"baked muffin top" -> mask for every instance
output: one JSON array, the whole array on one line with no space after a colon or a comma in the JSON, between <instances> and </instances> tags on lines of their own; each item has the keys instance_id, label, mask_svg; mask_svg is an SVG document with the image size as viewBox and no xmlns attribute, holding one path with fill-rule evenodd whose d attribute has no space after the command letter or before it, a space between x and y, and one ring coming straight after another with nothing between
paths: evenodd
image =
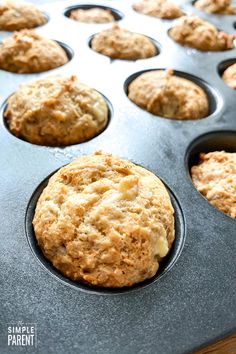
<instances>
[{"instance_id":1,"label":"baked muffin top","mask_svg":"<svg viewBox=\"0 0 236 354\"><path fill-rule=\"evenodd\" d=\"M207 116L209 109L207 96L201 87L200 87L193 82L184 78L174 75L172 70L156 70L143 73L131 82L128 88L128 97L137 105L153 114L168 118L184 120L191 119L199 119Z\"/></svg>"},{"instance_id":2,"label":"baked muffin top","mask_svg":"<svg viewBox=\"0 0 236 354\"><path fill-rule=\"evenodd\" d=\"M205 12L214 14L231 15L236 14L236 8L232 5L232 1L230 0L199 0L194 3L194 6L200 10L205 11Z\"/></svg>"},{"instance_id":3,"label":"baked muffin top","mask_svg":"<svg viewBox=\"0 0 236 354\"><path fill-rule=\"evenodd\" d=\"M62 47L56 42L41 36L32 30L22 30L18 32L14 32L12 36L5 38L0 45L0 69L17 73L32 73L46 71L60 66L68 62L68 58L66 53Z\"/></svg>"},{"instance_id":4,"label":"baked muffin top","mask_svg":"<svg viewBox=\"0 0 236 354\"><path fill-rule=\"evenodd\" d=\"M106 23L113 22L116 20L115 19L111 11L112 10L96 7L92 7L94 8L85 9L81 9L79 8L71 11L69 17L74 20L81 22L88 23Z\"/></svg>"},{"instance_id":5,"label":"baked muffin top","mask_svg":"<svg viewBox=\"0 0 236 354\"><path fill-rule=\"evenodd\" d=\"M158 269L160 260L168 254L174 239L174 211L167 190L159 178L149 171L128 161L108 154L97 153L93 155L81 157L61 169L51 177L47 186L41 195L38 201L33 222L36 238L46 258L68 278L92 285L106 287L120 287L129 286L143 281L154 276Z\"/></svg>"},{"instance_id":6,"label":"baked muffin top","mask_svg":"<svg viewBox=\"0 0 236 354\"><path fill-rule=\"evenodd\" d=\"M98 134L106 125L108 120L108 108L106 103L102 96L95 90L79 82L75 76L66 77L58 76L52 76L23 84L8 100L4 116L12 133L18 137L35 144L51 146L60 146L69 145L82 142L91 138Z\"/></svg>"},{"instance_id":7,"label":"baked muffin top","mask_svg":"<svg viewBox=\"0 0 236 354\"><path fill-rule=\"evenodd\" d=\"M45 24L47 20L46 16L33 4L29 3L19 0L2 0L0 6L0 30L9 31L17 31L23 29L29 29Z\"/></svg>"},{"instance_id":8,"label":"baked muffin top","mask_svg":"<svg viewBox=\"0 0 236 354\"><path fill-rule=\"evenodd\" d=\"M143 14L164 19L174 19L179 17L183 15L183 13L181 9L178 5L171 1L167 0L139 0L138 2L133 5L133 9L138 12Z\"/></svg>"},{"instance_id":9,"label":"baked muffin top","mask_svg":"<svg viewBox=\"0 0 236 354\"><path fill-rule=\"evenodd\" d=\"M232 153L223 151L215 151L208 153L201 153L199 163L191 168L191 175L193 183L196 188L212 205L233 218L236 218L236 153Z\"/></svg>"},{"instance_id":10,"label":"baked muffin top","mask_svg":"<svg viewBox=\"0 0 236 354\"><path fill-rule=\"evenodd\" d=\"M180 44L186 46L197 49L203 51L222 51L234 48L234 42L235 36L217 30L217 28L212 24L198 17L198 16L193 15L191 16L184 16L177 20L174 26L170 29L169 33L170 37Z\"/></svg>"},{"instance_id":11,"label":"baked muffin top","mask_svg":"<svg viewBox=\"0 0 236 354\"><path fill-rule=\"evenodd\" d=\"M135 60L147 58L155 56L157 54L157 50L151 39L150 39L144 35L135 33L128 30L120 28L116 23L111 28L103 31L95 35L91 41L91 45L92 49L96 51L113 59L118 59Z\"/></svg>"},{"instance_id":12,"label":"baked muffin top","mask_svg":"<svg viewBox=\"0 0 236 354\"><path fill-rule=\"evenodd\" d=\"M224 72L222 76L222 78L228 86L229 86L233 89L236 89L236 63L233 63L235 64L229 66Z\"/></svg>"}]
</instances>

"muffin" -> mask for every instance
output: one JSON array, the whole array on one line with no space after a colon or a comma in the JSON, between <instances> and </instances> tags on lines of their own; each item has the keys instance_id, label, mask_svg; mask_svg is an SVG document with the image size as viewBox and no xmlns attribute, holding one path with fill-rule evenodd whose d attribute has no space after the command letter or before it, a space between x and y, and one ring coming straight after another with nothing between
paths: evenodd
<instances>
[{"instance_id":1,"label":"muffin","mask_svg":"<svg viewBox=\"0 0 236 354\"><path fill-rule=\"evenodd\" d=\"M53 266L70 279L96 286L117 288L131 285L141 282L154 276L159 268L159 263L168 253L174 240L174 211L167 191L159 178L147 170L130 162L108 154L96 153L92 155L80 157L54 174L38 200L33 221L34 230L38 243L46 258L52 262Z\"/></svg>"},{"instance_id":2,"label":"muffin","mask_svg":"<svg viewBox=\"0 0 236 354\"><path fill-rule=\"evenodd\" d=\"M68 62L67 54L57 42L40 36L32 30L22 30L15 33L11 36L4 39L0 45L0 69L17 73L35 73L49 70L63 65Z\"/></svg>"},{"instance_id":3,"label":"muffin","mask_svg":"<svg viewBox=\"0 0 236 354\"><path fill-rule=\"evenodd\" d=\"M207 96L201 87L200 87L193 82L181 77L173 75L173 70L156 70L143 73L131 82L128 88L128 97L137 105L143 109L155 115L167 118L183 120L204 118L208 115L209 109L208 100Z\"/></svg>"},{"instance_id":4,"label":"muffin","mask_svg":"<svg viewBox=\"0 0 236 354\"><path fill-rule=\"evenodd\" d=\"M155 56L157 54L157 50L155 46L151 40L147 37L141 34L138 34L121 28L116 24L111 28L103 31L95 35L91 41L91 45L92 49L99 53L107 56L113 59L118 59L135 60L147 58Z\"/></svg>"},{"instance_id":5,"label":"muffin","mask_svg":"<svg viewBox=\"0 0 236 354\"><path fill-rule=\"evenodd\" d=\"M178 5L171 1L167 0L140 0L140 1L134 4L133 7L134 10L145 15L147 15L159 18L166 19L174 19L179 17L183 15L183 13L181 9Z\"/></svg>"},{"instance_id":6,"label":"muffin","mask_svg":"<svg viewBox=\"0 0 236 354\"><path fill-rule=\"evenodd\" d=\"M236 8L230 3L233 1L229 0L199 0L194 3L194 6L200 10L204 11L208 13L215 14L228 15L232 15L236 14Z\"/></svg>"},{"instance_id":7,"label":"muffin","mask_svg":"<svg viewBox=\"0 0 236 354\"><path fill-rule=\"evenodd\" d=\"M184 16L177 20L174 26L170 29L169 34L171 38L181 45L197 49L203 51L222 51L234 48L234 43L235 36L217 30L215 26L208 22L203 20L197 16L191 15L193 16Z\"/></svg>"},{"instance_id":8,"label":"muffin","mask_svg":"<svg viewBox=\"0 0 236 354\"><path fill-rule=\"evenodd\" d=\"M97 7L92 7L94 8L84 9L79 8L71 11L69 17L74 20L85 23L106 23L113 22L116 20L115 19L111 11L111 10L101 8Z\"/></svg>"},{"instance_id":9,"label":"muffin","mask_svg":"<svg viewBox=\"0 0 236 354\"><path fill-rule=\"evenodd\" d=\"M201 153L199 163L191 168L191 175L193 183L197 190L215 207L232 218L236 218L236 153L231 153L223 151L215 151L208 153Z\"/></svg>"},{"instance_id":10,"label":"muffin","mask_svg":"<svg viewBox=\"0 0 236 354\"><path fill-rule=\"evenodd\" d=\"M52 76L24 84L8 99L4 117L8 126L10 131L16 136L29 142L35 144L50 146L64 146L79 143L92 138L104 129L108 121L108 108L106 103L102 96L95 90L83 84L78 82L76 76L65 77L59 76Z\"/></svg>"},{"instance_id":11,"label":"muffin","mask_svg":"<svg viewBox=\"0 0 236 354\"><path fill-rule=\"evenodd\" d=\"M0 30L7 31L18 31L22 29L29 29L45 24L47 21L47 19L43 13L33 4L18 0L3 0L0 5Z\"/></svg>"},{"instance_id":12,"label":"muffin","mask_svg":"<svg viewBox=\"0 0 236 354\"><path fill-rule=\"evenodd\" d=\"M235 64L229 66L224 72L222 76L222 78L228 86L232 88L232 89L236 89L236 63L233 63Z\"/></svg>"}]
</instances>

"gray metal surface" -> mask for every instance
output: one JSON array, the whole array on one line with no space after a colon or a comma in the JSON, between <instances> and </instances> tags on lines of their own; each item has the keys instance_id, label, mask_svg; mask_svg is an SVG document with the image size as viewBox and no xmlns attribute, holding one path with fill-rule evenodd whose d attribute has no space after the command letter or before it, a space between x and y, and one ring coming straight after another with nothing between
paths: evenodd
<instances>
[{"instance_id":1,"label":"gray metal surface","mask_svg":"<svg viewBox=\"0 0 236 354\"><path fill-rule=\"evenodd\" d=\"M1 221L0 256L1 305L0 316L0 353L32 353L131 354L135 353L162 354L187 353L236 330L236 221L213 208L194 188L188 174L188 157L203 149L219 149L231 147L231 151L236 151L236 131L235 104L236 92L227 87L218 75L218 65L224 60L236 58L236 49L220 53L202 53L179 46L168 37L167 31L174 21L163 21L140 15L132 11L130 1L106 1L98 2L119 10L126 15L119 24L129 29L148 35L161 44L161 53L153 58L132 62L109 59L92 51L88 46L89 37L108 26L79 24L63 16L65 8L83 2L63 1L41 5L51 18L48 24L37 29L39 33L69 45L74 51L74 57L68 64L60 68L39 74L21 75L0 71L0 95L1 103L16 90L20 83L57 73L76 74L81 81L95 88L106 96L112 103L113 112L109 126L103 133L88 142L64 148L52 148L33 145L18 139L10 134L2 120L0 130L0 153L1 167L0 189L1 193L0 206ZM177 198L186 220L186 240L180 256L172 268L158 280L145 287L121 294L94 294L69 285L54 276L44 269L32 251L26 236L25 225L26 210L32 194L48 175L77 156L90 153L98 149L113 153L142 165L160 176ZM212 114L205 119L197 121L175 121L153 116L134 105L126 96L124 84L129 76L139 71L167 67L197 77L209 93ZM37 348L7 346L7 324L16 322L35 323L37 327ZM209 19L219 28L234 33L233 23L236 17L207 16L201 12L202 17ZM192 154L189 147L195 139L208 132L216 132L213 140L211 135L197 141ZM200 14L188 3L183 6L186 12ZM10 34L1 32L0 40Z\"/></svg>"}]
</instances>

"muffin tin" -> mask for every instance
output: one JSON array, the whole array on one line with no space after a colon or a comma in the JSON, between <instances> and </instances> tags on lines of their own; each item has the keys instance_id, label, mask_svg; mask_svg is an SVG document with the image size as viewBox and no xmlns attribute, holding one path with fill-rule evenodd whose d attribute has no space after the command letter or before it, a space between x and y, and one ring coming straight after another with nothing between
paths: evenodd
<instances>
[{"instance_id":1,"label":"muffin tin","mask_svg":"<svg viewBox=\"0 0 236 354\"><path fill-rule=\"evenodd\" d=\"M0 96L2 106L0 135L1 143L1 231L1 272L3 287L1 294L2 310L1 352L8 353L13 351L7 344L7 323L35 323L37 327L37 346L33 353L156 353L167 354L192 352L236 330L236 286L235 281L236 221L211 206L194 187L189 176L189 169L196 160L199 152L219 150L236 151L235 92L219 78L223 68L236 61L236 49L214 53L204 53L178 45L169 38L168 30L176 20L161 20L142 15L132 10L132 0L97 1L54 1L41 7L49 16L49 22L35 30L39 33L65 44L74 55L66 65L53 70L37 74L15 74L0 70L1 83ZM79 156L91 153L97 150L102 150L130 160L152 171L163 180L169 190L176 214L176 239L172 251L161 265L159 273L153 279L131 288L115 290L92 288L67 280L46 261L36 243L31 223L37 199L52 172ZM58 73L67 74L76 74L79 80L101 92L110 102L110 122L102 133L87 142L63 148L38 146L18 139L9 132L3 118L6 98L16 91L19 84ZM176 74L194 81L206 91L210 106L209 117L194 121L178 121L155 116L139 108L127 98L127 88L132 79L144 70L173 68ZM112 25L79 23L67 17L69 8L94 4L111 8L123 15L120 26L148 36L159 44L159 54L152 58L137 61L113 60L95 52L89 46L89 41L94 34ZM197 13L223 30L234 33L235 16L208 15L195 9L190 1L181 3L185 13ZM11 34L6 32L0 32L0 40ZM18 347L17 352L24 352L25 348Z\"/></svg>"}]
</instances>

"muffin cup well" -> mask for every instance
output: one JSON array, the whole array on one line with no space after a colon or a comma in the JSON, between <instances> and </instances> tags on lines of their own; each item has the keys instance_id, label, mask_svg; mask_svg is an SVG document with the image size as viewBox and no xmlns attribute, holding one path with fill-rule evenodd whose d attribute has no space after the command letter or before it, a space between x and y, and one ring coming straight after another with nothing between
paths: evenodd
<instances>
[{"instance_id":1,"label":"muffin cup well","mask_svg":"<svg viewBox=\"0 0 236 354\"><path fill-rule=\"evenodd\" d=\"M59 147L64 148L68 146L73 146L86 143L86 142L90 141L98 136L104 132L108 127L111 121L113 114L113 107L111 103L108 98L101 93L102 92L96 91L99 92L105 101L108 109L108 116L107 123L103 129L101 131L91 138L82 142L81 142L74 144L67 145L47 146L49 147L53 149L53 148L57 148ZM9 133L16 139L18 139L23 142L29 144L41 147L47 145L42 145L34 144L22 138L18 137L12 133L10 129L9 130L9 125L6 118L4 117L4 113L7 108L7 102L8 100L13 94L7 98L2 105L0 109L0 113L2 117L3 123L4 126Z\"/></svg>"},{"instance_id":2,"label":"muffin cup well","mask_svg":"<svg viewBox=\"0 0 236 354\"><path fill-rule=\"evenodd\" d=\"M217 54L221 53L228 52L236 48L236 39L233 40L233 44L232 48L224 49L226 50L217 50L213 51L207 50L202 50L189 46L179 43L173 39L170 33L172 29L172 27L170 27L167 31L167 33L170 39L177 45L187 50L194 50L200 53L205 54L209 53L213 54ZM219 29L221 28L217 28L218 32L224 32L226 31Z\"/></svg>"},{"instance_id":3,"label":"muffin cup well","mask_svg":"<svg viewBox=\"0 0 236 354\"><path fill-rule=\"evenodd\" d=\"M60 41L56 40L53 41L57 42L60 45L65 52L67 56L69 62L70 61L71 61L74 55L74 52L72 48L68 45Z\"/></svg>"},{"instance_id":4,"label":"muffin cup well","mask_svg":"<svg viewBox=\"0 0 236 354\"><path fill-rule=\"evenodd\" d=\"M185 220L183 212L177 198L171 190L165 185L169 193L175 213L175 239L168 255L161 261L156 275L152 278L137 284L130 287L116 288L109 288L97 287L88 285L68 279L59 271L55 268L49 260L47 260L37 242L32 223L37 202L44 188L47 186L49 179L56 171L55 171L45 179L35 190L28 204L25 217L25 230L29 245L35 257L44 269L59 281L76 289L100 295L113 295L130 292L147 287L149 285L160 280L174 265L179 257L183 248L185 239Z\"/></svg>"},{"instance_id":5,"label":"muffin cup well","mask_svg":"<svg viewBox=\"0 0 236 354\"><path fill-rule=\"evenodd\" d=\"M236 130L221 130L209 132L199 136L191 142L187 149L185 157L185 164L187 175L191 182L194 189L196 189L192 181L191 174L191 170L192 166L197 165L199 161L199 157L200 153L205 153L217 151L236 152ZM232 218L215 207L199 192L198 193L201 198L205 199L210 206L218 213L219 212L227 217Z\"/></svg>"},{"instance_id":6,"label":"muffin cup well","mask_svg":"<svg viewBox=\"0 0 236 354\"><path fill-rule=\"evenodd\" d=\"M135 1L131 7L135 14L136 13L140 15L145 16L156 19L163 21L174 21L182 16L185 16L186 14L182 6L184 4L178 4L182 12L182 15L178 17L170 18L155 16L147 13L147 14L142 12L135 9L133 5L136 5L134 4L139 2L137 1Z\"/></svg>"},{"instance_id":7,"label":"muffin cup well","mask_svg":"<svg viewBox=\"0 0 236 354\"><path fill-rule=\"evenodd\" d=\"M211 13L204 10L196 7L195 4L198 0L194 0L190 3L194 8L194 9L202 13L205 13L206 15L213 16L235 16L235 14L217 13ZM233 5L235 5L234 2Z\"/></svg>"},{"instance_id":8,"label":"muffin cup well","mask_svg":"<svg viewBox=\"0 0 236 354\"><path fill-rule=\"evenodd\" d=\"M50 17L48 13L43 11L44 12L42 12L45 18L46 22L42 24L34 26L34 27L27 28L23 28L18 30L17 31L25 29L29 29L31 30L39 28L44 26L47 25L50 20ZM3 30L6 32L12 33L16 31L17 30L5 30L7 31Z\"/></svg>"},{"instance_id":9,"label":"muffin cup well","mask_svg":"<svg viewBox=\"0 0 236 354\"><path fill-rule=\"evenodd\" d=\"M130 61L144 60L150 59L157 56L161 53L161 44L156 40L146 35L143 36L147 37L150 40L155 47L156 53L153 57L144 58L140 59L132 60L117 58L118 59L114 58L114 59L107 56L103 54L98 52L92 48L92 41L95 36L100 33L96 33L92 35L88 38L88 45L89 47L93 52L108 58L110 58L111 61L118 60L127 61L131 62ZM137 33L140 34L142 33Z\"/></svg>"},{"instance_id":10,"label":"muffin cup well","mask_svg":"<svg viewBox=\"0 0 236 354\"><path fill-rule=\"evenodd\" d=\"M191 119L187 120L183 120L163 117L155 115L154 116L166 119L184 121L198 121L209 117L218 112L222 109L223 101L221 96L219 92L215 89L208 83L204 80L191 74L176 70L173 70L173 74L180 77L184 78L196 84L203 89L206 94L208 99L209 109L208 114L206 117L198 119L191 120ZM134 80L139 76L147 72L159 70L166 70L166 68L152 68L154 69L150 69L137 72L131 75L125 80L124 85L124 90L128 98L128 96L129 86L133 80ZM151 114L153 114L147 111L146 111L147 113ZM142 108L136 105L138 107L143 110ZM135 103L131 101L134 105Z\"/></svg>"},{"instance_id":11,"label":"muffin cup well","mask_svg":"<svg viewBox=\"0 0 236 354\"><path fill-rule=\"evenodd\" d=\"M191 142L186 152L185 161L188 172L193 165L197 163L198 159L199 153L206 152L219 151L224 150L228 152L236 152L236 131L232 130L221 130L217 131L213 131L201 135Z\"/></svg>"},{"instance_id":12,"label":"muffin cup well","mask_svg":"<svg viewBox=\"0 0 236 354\"><path fill-rule=\"evenodd\" d=\"M10 71L9 70L1 69L0 70L12 73L12 74L21 75L23 74L26 75L38 74L44 72L50 71L58 68L67 64L68 64L69 61L71 61L74 55L74 52L72 48L68 45L62 42L57 40L52 40L55 42L63 49L67 56L68 60L65 64L58 66L54 68L49 68L51 69L41 71L33 72L22 73ZM1 41L0 43L1 45Z\"/></svg>"},{"instance_id":13,"label":"muffin cup well","mask_svg":"<svg viewBox=\"0 0 236 354\"><path fill-rule=\"evenodd\" d=\"M71 11L78 9L86 10L94 8L97 8L105 10L109 10L112 14L115 20L115 21L119 21L123 19L124 15L122 12L111 7L101 5L93 4L82 4L78 5L74 5L66 8L64 12L64 16L70 18L70 15ZM80 22L75 20L74 20L76 22ZM72 18L71 20L73 20Z\"/></svg>"},{"instance_id":14,"label":"muffin cup well","mask_svg":"<svg viewBox=\"0 0 236 354\"><path fill-rule=\"evenodd\" d=\"M220 77L222 78L222 76L225 70L230 66L236 63L236 58L231 58L233 59L228 59L223 61L218 64L217 70ZM225 83L229 88L230 86Z\"/></svg>"}]
</instances>

